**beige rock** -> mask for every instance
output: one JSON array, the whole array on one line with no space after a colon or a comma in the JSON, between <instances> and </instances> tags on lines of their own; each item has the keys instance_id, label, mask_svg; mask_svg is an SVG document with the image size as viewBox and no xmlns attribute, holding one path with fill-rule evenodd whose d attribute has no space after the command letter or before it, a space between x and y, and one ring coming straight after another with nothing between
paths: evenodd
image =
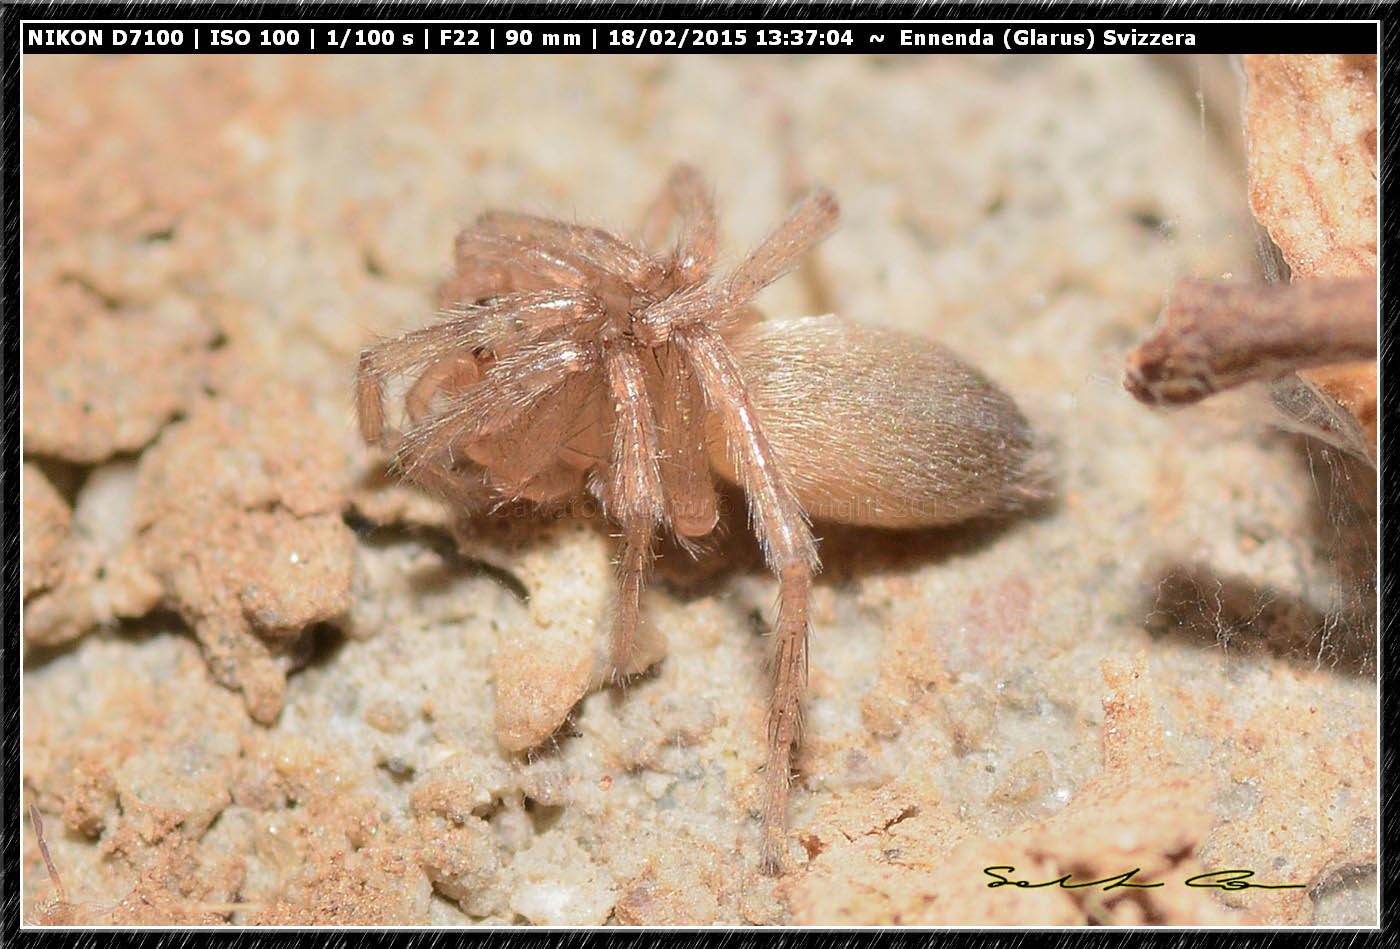
<instances>
[{"instance_id":1,"label":"beige rock","mask_svg":"<svg viewBox=\"0 0 1400 949\"><path fill-rule=\"evenodd\" d=\"M545 833L527 850L517 856L511 868L519 881L511 896L510 908L533 923L544 925L599 925L606 920L616 900L616 891L612 882L570 836L558 833Z\"/></svg>"},{"instance_id":2,"label":"beige rock","mask_svg":"<svg viewBox=\"0 0 1400 949\"><path fill-rule=\"evenodd\" d=\"M615 584L608 539L587 523L573 523L546 532L544 542L533 546L514 563L514 571L530 592L530 628L503 629L494 659L496 733L502 747L513 752L536 746L553 734L582 697L612 680L607 612ZM664 657L665 644L653 625L644 622L632 667L622 672L630 675L644 670Z\"/></svg>"}]
</instances>

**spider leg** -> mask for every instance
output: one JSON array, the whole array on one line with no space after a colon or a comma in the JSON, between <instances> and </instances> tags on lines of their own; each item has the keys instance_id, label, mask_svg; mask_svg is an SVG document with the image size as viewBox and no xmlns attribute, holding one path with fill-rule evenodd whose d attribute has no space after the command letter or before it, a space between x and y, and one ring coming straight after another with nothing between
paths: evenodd
<instances>
[{"instance_id":1,"label":"spider leg","mask_svg":"<svg viewBox=\"0 0 1400 949\"><path fill-rule=\"evenodd\" d=\"M616 416L615 422L611 478L607 491L610 513L622 526L624 542L620 563L619 595L613 617L612 660L616 675L628 668L635 647L641 595L646 583L652 557L652 542L656 527L666 519L663 490L658 459L658 440L655 420L643 368L632 342L618 339L605 346L604 356L609 392Z\"/></svg>"},{"instance_id":2,"label":"spider leg","mask_svg":"<svg viewBox=\"0 0 1400 949\"><path fill-rule=\"evenodd\" d=\"M665 394L659 401L658 436L660 452L660 471L668 515L677 539L686 547L687 538L703 537L712 531L718 519L718 499L706 451L705 401L694 371L676 345L667 345L651 351L657 355L647 368L657 387L652 390Z\"/></svg>"},{"instance_id":3,"label":"spider leg","mask_svg":"<svg viewBox=\"0 0 1400 949\"><path fill-rule=\"evenodd\" d=\"M535 340L553 331L572 332L591 339L589 331L603 316L592 297L574 291L555 289L510 295L483 306L467 306L450 310L448 319L379 343L361 352L360 374L378 376L381 385L388 377L402 374L421 375L439 361L479 349L508 348Z\"/></svg>"},{"instance_id":4,"label":"spider leg","mask_svg":"<svg viewBox=\"0 0 1400 949\"><path fill-rule=\"evenodd\" d=\"M545 395L520 418L494 436L484 439L479 452L474 449L473 458L489 469L493 482L500 484L507 493L518 493L529 483L556 463L567 434L587 402L594 381L588 377L575 375Z\"/></svg>"},{"instance_id":5,"label":"spider leg","mask_svg":"<svg viewBox=\"0 0 1400 949\"><path fill-rule=\"evenodd\" d=\"M506 307L488 306L478 320L472 339L474 348L488 349L498 356L549 336L571 339L580 344L591 344L596 337L599 325L607 318L607 313L596 297L575 291L553 290L502 298L519 302Z\"/></svg>"},{"instance_id":6,"label":"spider leg","mask_svg":"<svg viewBox=\"0 0 1400 949\"><path fill-rule=\"evenodd\" d=\"M748 318L747 305L751 297L795 266L798 258L827 235L836 223L838 207L833 196L825 189L815 189L797 203L789 214L736 269L729 279L718 284L700 284L680 290L644 308L632 320L633 330L646 345L655 346L666 341L679 328L703 322L716 332L727 333Z\"/></svg>"},{"instance_id":7,"label":"spider leg","mask_svg":"<svg viewBox=\"0 0 1400 949\"><path fill-rule=\"evenodd\" d=\"M397 460L404 477L428 493L442 497L468 516L476 512L489 494L488 485L478 469L474 477L469 473L456 470L439 458L419 457L410 458L401 454Z\"/></svg>"},{"instance_id":8,"label":"spider leg","mask_svg":"<svg viewBox=\"0 0 1400 949\"><path fill-rule=\"evenodd\" d=\"M454 255L457 267L457 279L464 290L482 294L507 288L506 293L551 288L581 288L587 284L588 278L575 262L537 242L470 226L460 232L455 240ZM477 295L458 297L465 302L474 302L483 297Z\"/></svg>"},{"instance_id":9,"label":"spider leg","mask_svg":"<svg viewBox=\"0 0 1400 949\"><path fill-rule=\"evenodd\" d=\"M405 396L405 408L410 420L416 424L429 415L432 397L441 389L449 389L454 392L462 391L479 381L481 374L480 366L470 353L446 357L429 367L413 384Z\"/></svg>"},{"instance_id":10,"label":"spider leg","mask_svg":"<svg viewBox=\"0 0 1400 949\"><path fill-rule=\"evenodd\" d=\"M454 242L455 273L440 286L437 293L439 308L453 309L519 293L565 288L581 288L589 279L574 263L522 239L490 231L474 225L459 233Z\"/></svg>"},{"instance_id":11,"label":"spider leg","mask_svg":"<svg viewBox=\"0 0 1400 949\"><path fill-rule=\"evenodd\" d=\"M676 193L676 182L681 175L700 174L694 167L684 163L674 166L667 180L645 208L641 220L640 235L642 246L654 250L660 247L678 212Z\"/></svg>"},{"instance_id":12,"label":"spider leg","mask_svg":"<svg viewBox=\"0 0 1400 949\"><path fill-rule=\"evenodd\" d=\"M798 258L827 236L835 225L839 212L836 200L828 190L818 188L810 191L796 203L788 215L738 267L729 278L725 291L727 308L735 308L745 303L759 291L789 271L796 263Z\"/></svg>"},{"instance_id":13,"label":"spider leg","mask_svg":"<svg viewBox=\"0 0 1400 949\"><path fill-rule=\"evenodd\" d=\"M439 285L436 292L438 310L458 313L471 305L531 290L547 289L551 284L543 278L521 279L521 275L499 261L470 259L458 256L453 273Z\"/></svg>"},{"instance_id":14,"label":"spider leg","mask_svg":"<svg viewBox=\"0 0 1400 949\"><path fill-rule=\"evenodd\" d=\"M723 426L749 501L750 518L770 569L779 578L780 606L774 636L773 688L768 723L768 753L765 776L762 871L774 876L782 871L792 748L801 735L801 698L806 685L809 620L808 601L812 577L820 563L805 515L788 485L787 476L760 429L734 357L722 340L710 330L693 327L674 331L672 339L693 366L710 405Z\"/></svg>"},{"instance_id":15,"label":"spider leg","mask_svg":"<svg viewBox=\"0 0 1400 949\"><path fill-rule=\"evenodd\" d=\"M532 408L540 399L575 375L593 369L597 360L596 348L565 337L531 344L501 358L479 382L449 400L445 407L404 434L398 452L406 472L426 459L443 458L453 459L455 447L504 430Z\"/></svg>"},{"instance_id":16,"label":"spider leg","mask_svg":"<svg viewBox=\"0 0 1400 949\"><path fill-rule=\"evenodd\" d=\"M397 441L397 433L386 429L384 405L384 376L375 368L372 351L367 349L361 352L356 378L356 399L357 415L361 436L366 444L387 448L390 441Z\"/></svg>"},{"instance_id":17,"label":"spider leg","mask_svg":"<svg viewBox=\"0 0 1400 949\"><path fill-rule=\"evenodd\" d=\"M621 678L629 668L636 645L637 630L640 620L640 599L650 573L653 551L652 545L654 532L653 526L644 521L632 521L624 527L623 548L619 564L620 581L617 603L613 618L611 659L614 677Z\"/></svg>"},{"instance_id":18,"label":"spider leg","mask_svg":"<svg viewBox=\"0 0 1400 949\"><path fill-rule=\"evenodd\" d=\"M679 233L673 255L673 269L678 273L680 286L689 286L704 280L708 275L716 253L718 231L715 211L702 175L693 165L679 163L671 173L661 192L649 207L644 217L642 230L644 246L657 247L675 219L679 218Z\"/></svg>"},{"instance_id":19,"label":"spider leg","mask_svg":"<svg viewBox=\"0 0 1400 949\"><path fill-rule=\"evenodd\" d=\"M621 276L632 288L647 289L657 285L665 274L663 266L646 254L602 229L517 212L489 211L478 217L475 227L481 232L509 238L543 248L550 256L568 263L581 273L596 277L611 275Z\"/></svg>"},{"instance_id":20,"label":"spider leg","mask_svg":"<svg viewBox=\"0 0 1400 949\"><path fill-rule=\"evenodd\" d=\"M779 573L779 607L772 661L773 684L768 723L768 757L765 769L765 783L761 869L767 875L780 875L783 868L788 801L791 782L791 757L794 746L800 741L802 725L801 701L808 681L808 642L810 629L808 603L814 568L799 562L783 567Z\"/></svg>"}]
</instances>

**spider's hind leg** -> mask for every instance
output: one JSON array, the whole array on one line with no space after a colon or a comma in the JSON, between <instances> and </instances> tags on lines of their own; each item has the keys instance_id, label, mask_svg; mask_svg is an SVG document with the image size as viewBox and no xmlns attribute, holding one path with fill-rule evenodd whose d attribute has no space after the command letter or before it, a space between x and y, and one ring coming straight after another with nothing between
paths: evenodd
<instances>
[{"instance_id":1,"label":"spider's hind leg","mask_svg":"<svg viewBox=\"0 0 1400 949\"><path fill-rule=\"evenodd\" d=\"M812 577L820 565L805 514L791 490L786 473L759 426L732 351L710 331L686 329L672 337L694 369L711 408L723 426L749 502L752 522L770 570L780 579L780 608L773 639L773 679L768 728L768 752L764 780L762 872L773 876L783 872L792 751L800 737L801 701L807 680L808 602Z\"/></svg>"},{"instance_id":2,"label":"spider's hind leg","mask_svg":"<svg viewBox=\"0 0 1400 949\"><path fill-rule=\"evenodd\" d=\"M678 164L672 171L661 191L645 211L641 230L643 246L655 249L674 225L679 224L673 262L682 287L697 283L707 277L716 253L718 229L715 210L703 177L695 167L687 164Z\"/></svg>"},{"instance_id":3,"label":"spider's hind leg","mask_svg":"<svg viewBox=\"0 0 1400 949\"><path fill-rule=\"evenodd\" d=\"M813 571L804 563L793 563L780 570L779 614L773 638L772 687L768 724L768 756L766 765L763 819L763 846L760 868L765 875L779 875L782 871L786 837L786 814L791 782L791 761L793 748L800 741L802 721L801 701L808 677L808 641L809 629L808 606Z\"/></svg>"}]
</instances>

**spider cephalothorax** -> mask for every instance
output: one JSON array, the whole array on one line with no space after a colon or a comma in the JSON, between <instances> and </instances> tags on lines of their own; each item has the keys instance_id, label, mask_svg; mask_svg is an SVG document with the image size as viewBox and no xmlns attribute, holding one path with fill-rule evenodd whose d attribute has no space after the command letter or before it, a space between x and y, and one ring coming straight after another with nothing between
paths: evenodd
<instances>
[{"instance_id":1,"label":"spider cephalothorax","mask_svg":"<svg viewBox=\"0 0 1400 949\"><path fill-rule=\"evenodd\" d=\"M648 213L640 248L598 229L516 213L487 212L457 237L455 275L441 292L450 318L367 350L361 356L357 396L364 439L392 451L404 476L470 510L502 497L548 502L590 491L621 530L620 587L612 629L614 666L628 668L655 536L668 531L684 545L711 532L718 516L712 466L742 486L767 564L780 582L765 788L763 868L780 870L792 744L797 740L806 670L809 589L819 562L803 503L820 515L857 523L910 526L956 521L1015 495L1023 483L1031 439L1011 400L954 356L918 338L872 328L858 332L831 318L763 323L748 301L830 232L837 219L837 203L825 189L810 190L760 245L726 276L712 274L717 232L714 210L698 172L680 165ZM384 417L384 380L400 373L414 380L404 398L407 425L399 432ZM649 253L670 230L677 236L668 255Z\"/></svg>"}]
</instances>

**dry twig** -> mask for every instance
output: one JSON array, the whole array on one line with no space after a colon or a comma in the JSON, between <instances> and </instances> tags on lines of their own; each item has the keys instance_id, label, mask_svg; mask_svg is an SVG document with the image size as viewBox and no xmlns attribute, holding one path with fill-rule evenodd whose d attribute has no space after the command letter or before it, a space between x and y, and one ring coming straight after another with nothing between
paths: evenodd
<instances>
[{"instance_id":1,"label":"dry twig","mask_svg":"<svg viewBox=\"0 0 1400 949\"><path fill-rule=\"evenodd\" d=\"M1151 404L1190 404L1220 391L1253 381L1265 381L1299 370L1373 358L1376 353L1376 286L1371 278L1313 280L1284 285L1242 285L1185 279L1172 292L1159 329L1128 356L1125 386L1138 400Z\"/></svg>"}]
</instances>

